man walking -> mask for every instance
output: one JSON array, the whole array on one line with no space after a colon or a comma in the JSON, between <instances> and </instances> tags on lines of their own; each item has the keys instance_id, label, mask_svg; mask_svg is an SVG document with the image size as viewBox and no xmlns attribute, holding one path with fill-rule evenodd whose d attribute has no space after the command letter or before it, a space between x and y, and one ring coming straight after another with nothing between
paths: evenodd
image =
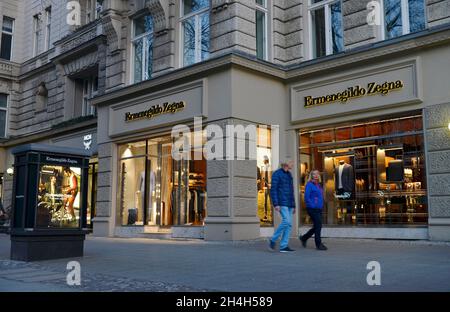
<instances>
[{"instance_id":1,"label":"man walking","mask_svg":"<svg viewBox=\"0 0 450 312\"><path fill-rule=\"evenodd\" d=\"M295 251L289 247L288 244L292 226L292 216L295 212L295 204L294 193L293 178L290 171L293 167L293 160L282 162L281 168L275 171L272 176L272 183L270 191L270 195L275 210L281 214L282 221L269 241L269 247L271 251L275 250L276 241L281 237L280 248L280 252L285 253Z\"/></svg>"}]
</instances>

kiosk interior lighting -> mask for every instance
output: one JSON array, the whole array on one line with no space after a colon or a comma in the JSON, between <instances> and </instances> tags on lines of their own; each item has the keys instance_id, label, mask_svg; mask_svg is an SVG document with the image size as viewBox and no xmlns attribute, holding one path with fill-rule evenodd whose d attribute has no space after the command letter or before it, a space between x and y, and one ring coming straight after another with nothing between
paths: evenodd
<instances>
[{"instance_id":1,"label":"kiosk interior lighting","mask_svg":"<svg viewBox=\"0 0 450 312\"><path fill-rule=\"evenodd\" d=\"M450 121L448 124L448 128L450 131Z\"/></svg>"}]
</instances>

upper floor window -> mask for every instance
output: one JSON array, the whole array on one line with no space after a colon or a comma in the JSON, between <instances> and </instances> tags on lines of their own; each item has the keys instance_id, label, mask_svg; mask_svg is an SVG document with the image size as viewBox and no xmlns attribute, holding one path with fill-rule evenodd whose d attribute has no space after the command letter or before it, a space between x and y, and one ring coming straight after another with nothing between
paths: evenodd
<instances>
[{"instance_id":1,"label":"upper floor window","mask_svg":"<svg viewBox=\"0 0 450 312\"><path fill-rule=\"evenodd\" d=\"M424 0L384 0L384 15L385 35L387 39L397 37L406 34L419 31L424 30L426 26L425 15L425 5Z\"/></svg>"},{"instance_id":2,"label":"upper floor window","mask_svg":"<svg viewBox=\"0 0 450 312\"><path fill-rule=\"evenodd\" d=\"M98 78L99 77L95 76L94 77L86 78L87 79L82 79L83 89L82 113L81 111L82 116L85 116L96 115L96 108L90 104L90 100L95 96L97 95L98 91Z\"/></svg>"},{"instance_id":3,"label":"upper floor window","mask_svg":"<svg viewBox=\"0 0 450 312\"><path fill-rule=\"evenodd\" d=\"M39 54L39 43L41 39L40 36L40 14L33 16L33 57Z\"/></svg>"},{"instance_id":4,"label":"upper floor window","mask_svg":"<svg viewBox=\"0 0 450 312\"><path fill-rule=\"evenodd\" d=\"M46 46L46 50L50 49L51 45L51 26L52 12L51 7L48 7L45 11L46 28L45 33L46 38L45 42Z\"/></svg>"},{"instance_id":5,"label":"upper floor window","mask_svg":"<svg viewBox=\"0 0 450 312\"><path fill-rule=\"evenodd\" d=\"M103 9L103 0L87 0L86 5L86 24L87 24L95 20L100 17L100 14Z\"/></svg>"},{"instance_id":6,"label":"upper floor window","mask_svg":"<svg viewBox=\"0 0 450 312\"><path fill-rule=\"evenodd\" d=\"M152 75L153 39L153 21L151 15L145 15L134 19L133 24L132 49L133 49L133 81L136 83L149 79Z\"/></svg>"},{"instance_id":7,"label":"upper floor window","mask_svg":"<svg viewBox=\"0 0 450 312\"><path fill-rule=\"evenodd\" d=\"M183 50L182 59L183 66L190 65L204 60L209 57L210 39L209 7L209 0L184 0L183 2L181 16L181 24L182 32L181 30Z\"/></svg>"},{"instance_id":8,"label":"upper floor window","mask_svg":"<svg viewBox=\"0 0 450 312\"><path fill-rule=\"evenodd\" d=\"M312 58L315 58L340 52L344 50L343 29L342 6L341 0L309 0L310 32L311 54Z\"/></svg>"},{"instance_id":9,"label":"upper floor window","mask_svg":"<svg viewBox=\"0 0 450 312\"><path fill-rule=\"evenodd\" d=\"M14 19L11 18L3 15L2 30L0 45L0 58L2 59L11 60L12 54L13 39L14 23Z\"/></svg>"},{"instance_id":10,"label":"upper floor window","mask_svg":"<svg viewBox=\"0 0 450 312\"><path fill-rule=\"evenodd\" d=\"M6 136L7 122L7 114L8 104L7 106L8 100L8 95L6 94L0 93L0 138L5 138Z\"/></svg>"},{"instance_id":11,"label":"upper floor window","mask_svg":"<svg viewBox=\"0 0 450 312\"><path fill-rule=\"evenodd\" d=\"M267 60L268 55L267 50L268 50L267 43L267 28L268 30L267 23L267 17L268 13L267 4L267 0L256 0L256 46L257 58Z\"/></svg>"}]
</instances>

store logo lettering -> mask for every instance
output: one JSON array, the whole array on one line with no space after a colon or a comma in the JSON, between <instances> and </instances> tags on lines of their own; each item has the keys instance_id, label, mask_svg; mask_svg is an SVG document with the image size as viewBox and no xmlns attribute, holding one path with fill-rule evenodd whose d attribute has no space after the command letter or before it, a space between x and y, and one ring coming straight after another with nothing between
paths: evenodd
<instances>
[{"instance_id":1,"label":"store logo lettering","mask_svg":"<svg viewBox=\"0 0 450 312\"><path fill-rule=\"evenodd\" d=\"M129 112L125 113L125 121L127 122L134 121L142 119L150 119L154 117L159 115L171 113L173 114L182 110L185 108L186 104L183 100L182 102L164 103L161 107L159 104L153 106L147 110L136 113Z\"/></svg>"},{"instance_id":2,"label":"store logo lettering","mask_svg":"<svg viewBox=\"0 0 450 312\"><path fill-rule=\"evenodd\" d=\"M304 104L305 107L310 107L318 105L327 104L338 102L345 103L349 100L354 99L365 96L378 95L386 95L392 91L400 90L404 87L404 83L400 80L393 82L384 82L383 84L379 84L374 82L368 83L366 88L360 86L350 87L346 90L341 92L336 93L318 97L306 96Z\"/></svg>"},{"instance_id":3,"label":"store logo lettering","mask_svg":"<svg viewBox=\"0 0 450 312\"><path fill-rule=\"evenodd\" d=\"M46 159L46 161L62 163L66 163L77 164L77 161L75 160L70 159L66 158L55 158L47 156Z\"/></svg>"}]
</instances>

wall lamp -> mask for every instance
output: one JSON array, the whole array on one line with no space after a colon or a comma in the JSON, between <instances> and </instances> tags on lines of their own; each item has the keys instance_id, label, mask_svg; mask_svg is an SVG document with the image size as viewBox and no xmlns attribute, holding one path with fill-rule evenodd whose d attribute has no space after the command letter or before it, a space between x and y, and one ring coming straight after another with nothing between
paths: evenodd
<instances>
[{"instance_id":1,"label":"wall lamp","mask_svg":"<svg viewBox=\"0 0 450 312\"><path fill-rule=\"evenodd\" d=\"M8 168L6 171L6 172L9 176L13 176L14 173L14 169L12 168Z\"/></svg>"}]
</instances>

